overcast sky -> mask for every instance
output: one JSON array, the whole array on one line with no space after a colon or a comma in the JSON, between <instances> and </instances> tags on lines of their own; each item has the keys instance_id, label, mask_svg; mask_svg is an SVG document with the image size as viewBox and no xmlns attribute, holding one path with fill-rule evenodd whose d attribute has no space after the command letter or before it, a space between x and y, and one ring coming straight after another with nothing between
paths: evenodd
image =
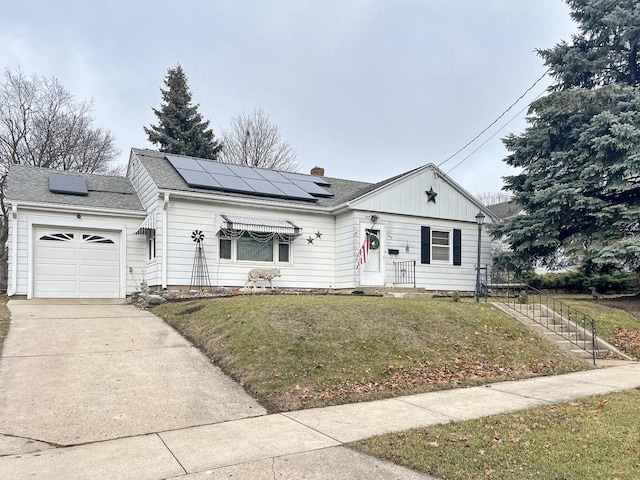
<instances>
[{"instance_id":1,"label":"overcast sky","mask_svg":"<svg viewBox=\"0 0 640 480\"><path fill-rule=\"evenodd\" d=\"M24 73L56 77L79 100L94 99L95 125L113 131L125 165L131 147L152 148L142 128L158 121L151 109L161 105L160 91L167 69L179 63L186 73L194 100L217 134L236 115L261 106L296 151L303 174L315 166L324 166L327 176L376 182L428 163L440 164L488 126L539 78L545 70L534 49L551 47L563 39L569 41L575 27L563 0L366 0L278 1L256 0L110 0L103 2L63 0L11 1L4 5L0 17L0 66L13 70L20 67ZM508 125L504 125L548 86L551 79L545 79L478 141L440 167L472 194L500 191L502 176L513 173L502 161L507 153L499 138L524 130L523 113ZM496 135L452 171L450 170L492 135Z\"/></svg>"}]
</instances>

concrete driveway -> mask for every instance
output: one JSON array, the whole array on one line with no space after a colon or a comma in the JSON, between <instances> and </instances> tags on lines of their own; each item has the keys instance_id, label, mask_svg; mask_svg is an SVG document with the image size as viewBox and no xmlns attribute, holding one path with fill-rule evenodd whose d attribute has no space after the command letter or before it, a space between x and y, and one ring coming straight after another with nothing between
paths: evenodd
<instances>
[{"instance_id":1,"label":"concrete driveway","mask_svg":"<svg viewBox=\"0 0 640 480\"><path fill-rule=\"evenodd\" d=\"M0 454L18 453L44 447L36 442L44 442L57 446L67 446L141 435L262 415L267 412L188 342L162 321L150 313L118 301L10 300L12 324L0 361L0 433Z\"/></svg>"}]
</instances>

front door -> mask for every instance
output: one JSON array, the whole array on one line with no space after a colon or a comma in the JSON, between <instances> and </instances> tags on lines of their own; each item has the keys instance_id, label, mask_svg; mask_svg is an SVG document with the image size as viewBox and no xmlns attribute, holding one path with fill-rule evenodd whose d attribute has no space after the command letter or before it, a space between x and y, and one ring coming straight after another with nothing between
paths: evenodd
<instances>
[{"instance_id":1,"label":"front door","mask_svg":"<svg viewBox=\"0 0 640 480\"><path fill-rule=\"evenodd\" d=\"M359 267L360 273L360 286L384 286L384 262L383 249L384 227L376 225L370 228L361 227L360 244L362 245L365 240L365 236L369 235L369 250L368 261Z\"/></svg>"}]
</instances>

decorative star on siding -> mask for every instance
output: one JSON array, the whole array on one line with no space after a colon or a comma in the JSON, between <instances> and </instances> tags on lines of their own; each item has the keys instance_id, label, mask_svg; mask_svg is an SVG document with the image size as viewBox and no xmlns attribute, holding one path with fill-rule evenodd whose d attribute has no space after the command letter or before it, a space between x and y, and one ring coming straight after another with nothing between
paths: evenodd
<instances>
[{"instance_id":1,"label":"decorative star on siding","mask_svg":"<svg viewBox=\"0 0 640 480\"><path fill-rule=\"evenodd\" d=\"M435 192L434 192L432 187L429 188L431 189L425 192L428 198L427 202L432 202L436 203L436 196L439 195Z\"/></svg>"},{"instance_id":2,"label":"decorative star on siding","mask_svg":"<svg viewBox=\"0 0 640 480\"><path fill-rule=\"evenodd\" d=\"M318 231L318 232L315 233L317 239L321 239L322 233Z\"/></svg>"},{"instance_id":3,"label":"decorative star on siding","mask_svg":"<svg viewBox=\"0 0 640 480\"><path fill-rule=\"evenodd\" d=\"M308 242L308 244L313 244L314 239L310 236L309 236L307 240Z\"/></svg>"}]
</instances>

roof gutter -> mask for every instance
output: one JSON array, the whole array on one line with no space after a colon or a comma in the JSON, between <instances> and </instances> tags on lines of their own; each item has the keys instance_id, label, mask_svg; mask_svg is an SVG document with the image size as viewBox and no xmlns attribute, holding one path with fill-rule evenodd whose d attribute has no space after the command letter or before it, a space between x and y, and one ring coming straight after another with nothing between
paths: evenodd
<instances>
[{"instance_id":1,"label":"roof gutter","mask_svg":"<svg viewBox=\"0 0 640 480\"><path fill-rule=\"evenodd\" d=\"M240 204L250 206L263 208L267 207L280 210L285 210L289 211L293 208L297 211L305 211L310 213L323 214L333 214L335 207L323 207L301 204L286 204L270 202L264 196L259 199L234 198L187 192L183 192L174 190L159 190L159 194L170 195L174 198L181 198L213 202L234 206L238 206Z\"/></svg>"},{"instance_id":2,"label":"roof gutter","mask_svg":"<svg viewBox=\"0 0 640 480\"><path fill-rule=\"evenodd\" d=\"M55 204L39 203L21 203L19 207L23 210L47 210L66 213L83 213L101 215L107 216L116 214L127 217L138 217L145 216L146 212L143 210L136 211L128 210L121 210L79 206L72 206Z\"/></svg>"}]
</instances>

